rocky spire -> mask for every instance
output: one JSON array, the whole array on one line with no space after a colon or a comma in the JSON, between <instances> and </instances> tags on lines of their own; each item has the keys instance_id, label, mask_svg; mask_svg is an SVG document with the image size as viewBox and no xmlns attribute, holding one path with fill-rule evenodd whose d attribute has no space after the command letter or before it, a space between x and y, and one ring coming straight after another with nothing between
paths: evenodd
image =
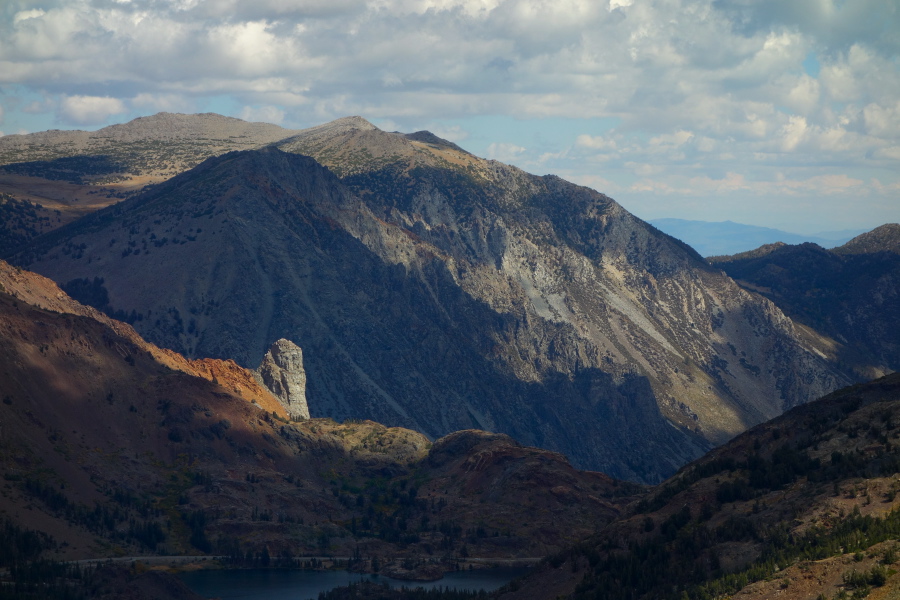
<instances>
[{"instance_id":1,"label":"rocky spire","mask_svg":"<svg viewBox=\"0 0 900 600\"><path fill-rule=\"evenodd\" d=\"M289 340L285 339L279 339L269 348L260 365L253 373L257 381L271 392L285 407L292 419L309 419L310 415L305 394L306 384L306 376L301 348Z\"/></svg>"}]
</instances>

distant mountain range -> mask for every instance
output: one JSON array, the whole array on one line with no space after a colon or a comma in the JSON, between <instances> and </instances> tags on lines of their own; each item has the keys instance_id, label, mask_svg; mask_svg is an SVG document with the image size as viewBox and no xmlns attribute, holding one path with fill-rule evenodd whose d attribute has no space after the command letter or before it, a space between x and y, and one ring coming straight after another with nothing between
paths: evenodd
<instances>
[{"instance_id":1,"label":"distant mountain range","mask_svg":"<svg viewBox=\"0 0 900 600\"><path fill-rule=\"evenodd\" d=\"M713 265L723 270L745 288L769 298L799 325L807 327L815 335L828 336L831 356L861 379L869 379L900 370L900 229L899 224L887 224L858 236L841 246L829 250L811 243L792 245L780 243L766 245L754 250L732 256L713 257L709 259Z\"/></svg>"},{"instance_id":2,"label":"distant mountain range","mask_svg":"<svg viewBox=\"0 0 900 600\"><path fill-rule=\"evenodd\" d=\"M642 482L657 482L690 460L747 428L850 382L773 304L745 291L686 246L634 217L609 197L552 176L537 177L498 162L479 158L429 133L386 133L357 116L297 132L268 147L218 155L141 193L39 237L15 255L15 262L48 276L81 299L128 320L149 340L192 357L232 358L245 367L256 367L275 339L287 338L303 348L310 415L368 419L415 429L435 438L459 429L478 428L509 434L521 442L565 453L575 465ZM117 129L132 152L145 152L137 141L149 127L157 140L186 128L185 119L162 116ZM197 115L193 129L238 125L211 115Z\"/></svg>"},{"instance_id":3,"label":"distant mountain range","mask_svg":"<svg viewBox=\"0 0 900 600\"><path fill-rule=\"evenodd\" d=\"M688 244L704 257L735 254L751 250L763 245L779 242L788 244L815 243L826 248L838 246L866 231L865 229L824 232L810 235L796 234L770 228L735 223L731 221L713 222L667 218L649 220L648 222L662 231Z\"/></svg>"}]
</instances>

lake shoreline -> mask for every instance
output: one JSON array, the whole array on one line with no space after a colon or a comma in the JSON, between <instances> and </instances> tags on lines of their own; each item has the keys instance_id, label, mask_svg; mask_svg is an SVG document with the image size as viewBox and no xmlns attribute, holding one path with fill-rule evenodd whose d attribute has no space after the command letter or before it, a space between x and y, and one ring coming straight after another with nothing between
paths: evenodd
<instances>
[{"instance_id":1,"label":"lake shoreline","mask_svg":"<svg viewBox=\"0 0 900 600\"><path fill-rule=\"evenodd\" d=\"M431 581L415 581L398 579L382 574L352 572L345 569L328 569L310 570L280 567L260 568L229 568L184 570L175 574L194 591L204 597L231 598L254 598L276 600L317 600L319 594L360 582L371 582L388 585L392 588L478 590L492 591L527 573L528 567L511 567L473 568L446 572L442 578Z\"/></svg>"}]
</instances>

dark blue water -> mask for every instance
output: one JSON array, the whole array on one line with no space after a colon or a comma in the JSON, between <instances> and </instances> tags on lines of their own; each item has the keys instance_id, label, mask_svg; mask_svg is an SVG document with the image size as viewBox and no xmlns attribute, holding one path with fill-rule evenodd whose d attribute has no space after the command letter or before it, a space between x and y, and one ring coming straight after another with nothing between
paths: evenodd
<instances>
[{"instance_id":1,"label":"dark blue water","mask_svg":"<svg viewBox=\"0 0 900 600\"><path fill-rule=\"evenodd\" d=\"M184 573L179 576L193 591L207 598L258 600L317 600L319 593L362 580L369 580L380 583L387 583L393 587L421 587L427 589L439 587L457 589L494 591L515 578L525 574L528 569L516 568L494 568L447 573L441 580L429 582L403 581L382 576L361 574L344 571L309 571L266 569L241 569L209 570Z\"/></svg>"}]
</instances>

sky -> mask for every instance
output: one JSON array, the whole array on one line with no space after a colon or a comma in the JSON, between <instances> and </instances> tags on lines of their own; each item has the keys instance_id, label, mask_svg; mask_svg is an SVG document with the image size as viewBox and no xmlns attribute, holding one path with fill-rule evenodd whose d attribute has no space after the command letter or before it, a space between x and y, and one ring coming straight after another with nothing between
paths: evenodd
<instances>
[{"instance_id":1,"label":"sky","mask_svg":"<svg viewBox=\"0 0 900 600\"><path fill-rule=\"evenodd\" d=\"M0 130L4 135L56 129L94 129L158 112L212 112L299 129L349 115L361 115L388 132L429 130L478 155L510 163L537 175L552 173L610 195L642 219L673 218L748 223L803 233L867 228L900 220L900 3L895 0L1 0L0 5Z\"/></svg>"}]
</instances>

